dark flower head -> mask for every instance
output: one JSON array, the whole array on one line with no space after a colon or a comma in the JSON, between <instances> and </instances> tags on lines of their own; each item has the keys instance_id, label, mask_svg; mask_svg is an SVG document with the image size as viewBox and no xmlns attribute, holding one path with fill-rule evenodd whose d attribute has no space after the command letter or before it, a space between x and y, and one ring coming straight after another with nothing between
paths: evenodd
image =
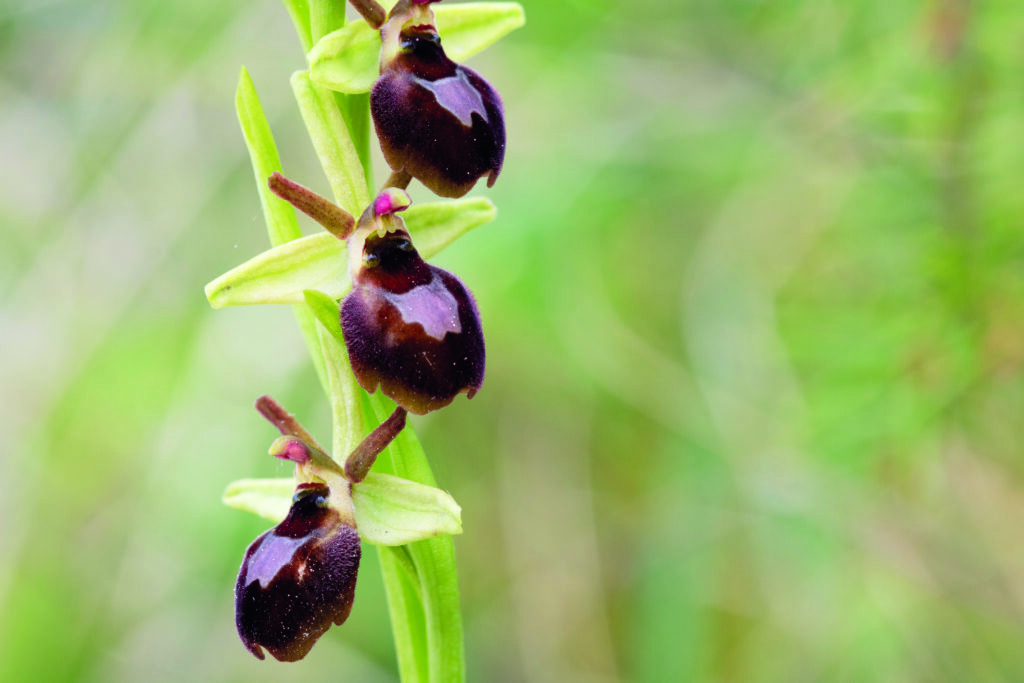
<instances>
[{"instance_id":1,"label":"dark flower head","mask_svg":"<svg viewBox=\"0 0 1024 683\"><path fill-rule=\"evenodd\" d=\"M406 231L398 228L382 235L371 233L364 242L362 265L355 274L353 291L341 302L341 322L353 371L361 386L371 393L380 385L383 392L409 411L421 414L446 406L462 391L471 398L482 385L485 362L484 342L478 313L471 294L453 274L424 262L414 248Z\"/></svg>"},{"instance_id":2,"label":"dark flower head","mask_svg":"<svg viewBox=\"0 0 1024 683\"><path fill-rule=\"evenodd\" d=\"M259 659L264 659L263 648L280 661L296 661L302 659L331 625L343 623L351 610L361 552L359 535L355 529L342 522L339 512L329 505L329 489L324 484L302 484L296 491L289 514L279 525L258 537L247 549L239 574L235 591L237 629L243 643Z\"/></svg>"},{"instance_id":3,"label":"dark flower head","mask_svg":"<svg viewBox=\"0 0 1024 683\"><path fill-rule=\"evenodd\" d=\"M501 100L495 90L474 71L452 61L445 54L427 4L417 4L408 11L394 16L383 28L381 74L370 94L371 111L384 156L393 170L407 172L437 194L446 197L459 197L467 193L481 176L488 175L488 186L493 184L501 170L505 147L505 132Z\"/></svg>"}]
</instances>

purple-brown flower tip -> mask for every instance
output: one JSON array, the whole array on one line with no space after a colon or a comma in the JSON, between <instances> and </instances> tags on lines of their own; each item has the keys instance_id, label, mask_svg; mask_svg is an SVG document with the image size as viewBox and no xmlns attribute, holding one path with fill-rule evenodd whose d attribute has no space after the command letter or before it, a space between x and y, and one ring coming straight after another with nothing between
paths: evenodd
<instances>
[{"instance_id":1,"label":"purple-brown flower tip","mask_svg":"<svg viewBox=\"0 0 1024 683\"><path fill-rule=\"evenodd\" d=\"M412 204L408 194L404 190L397 188L385 188L374 201L373 207L375 216L379 217L396 213L405 210Z\"/></svg>"},{"instance_id":2,"label":"purple-brown flower tip","mask_svg":"<svg viewBox=\"0 0 1024 683\"><path fill-rule=\"evenodd\" d=\"M372 234L366 238L363 254L363 266L356 275L353 290L341 303L341 322L353 372L362 387L372 393L380 386L384 393L410 412L421 414L446 406L460 393L465 392L470 399L482 385L485 363L484 341L477 308L471 294L452 273L428 264L421 259L404 229L381 235Z\"/></svg>"},{"instance_id":3,"label":"purple-brown flower tip","mask_svg":"<svg viewBox=\"0 0 1024 683\"><path fill-rule=\"evenodd\" d=\"M413 25L401 28L396 56L382 64L381 75L373 87L370 98L372 115L385 159L394 171L405 171L439 195L447 197L460 197L468 192L481 176L488 176L488 186L493 185L502 167L505 148L505 129L501 99L495 90L476 72L450 60L442 49L439 36L432 26Z\"/></svg>"},{"instance_id":4,"label":"purple-brown flower tip","mask_svg":"<svg viewBox=\"0 0 1024 683\"><path fill-rule=\"evenodd\" d=\"M361 552L359 536L355 529L342 523L339 513L329 506L329 489L324 484L302 484L296 491L289 514L279 525L258 537L247 549L235 588L236 624L242 643L259 659L264 659L263 647L280 662L301 660L331 625L343 623L351 610Z\"/></svg>"}]
</instances>

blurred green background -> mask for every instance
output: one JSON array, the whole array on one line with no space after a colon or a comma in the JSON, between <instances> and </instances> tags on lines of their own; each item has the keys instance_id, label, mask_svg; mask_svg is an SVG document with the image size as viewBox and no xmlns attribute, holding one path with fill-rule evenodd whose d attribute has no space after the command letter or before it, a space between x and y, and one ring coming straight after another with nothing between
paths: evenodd
<instances>
[{"instance_id":1,"label":"blurred green background","mask_svg":"<svg viewBox=\"0 0 1024 683\"><path fill-rule=\"evenodd\" d=\"M1017 2L792 0L526 1L527 25L471 62L505 97L509 145L502 177L491 192L500 216L436 260L459 274L477 296L489 345L487 381L478 397L414 421L442 484L463 506L465 533L456 539L471 681L1024 681L1024 382L1024 224L1024 9ZM287 84L304 59L285 10L275 0L153 3L6 0L0 11L0 429L0 681L116 681L395 681L394 657L375 553L366 552L351 620L327 634L302 664L257 662L234 633L232 588L243 551L268 523L219 504L225 483L244 476L286 476L290 468L264 454L275 433L251 407L257 395L271 393L326 439L328 410L289 310L265 307L211 311L202 284L266 247L266 235L232 100L240 65L252 72L291 178L328 193Z\"/></svg>"}]
</instances>

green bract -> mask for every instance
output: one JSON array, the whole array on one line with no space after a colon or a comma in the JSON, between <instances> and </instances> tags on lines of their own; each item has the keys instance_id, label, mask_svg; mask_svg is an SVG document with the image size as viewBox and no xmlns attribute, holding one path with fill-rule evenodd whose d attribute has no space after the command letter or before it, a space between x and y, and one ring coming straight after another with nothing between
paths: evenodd
<instances>
[{"instance_id":1,"label":"green bract","mask_svg":"<svg viewBox=\"0 0 1024 683\"><path fill-rule=\"evenodd\" d=\"M344 93L367 93L379 75L378 59L381 43L379 33L363 22L353 22L321 38L308 54L311 77L317 83ZM432 7L446 53L453 61L461 62L483 50L510 32L524 25L525 21L522 5L512 2L484 2L449 5L439 4Z\"/></svg>"}]
</instances>

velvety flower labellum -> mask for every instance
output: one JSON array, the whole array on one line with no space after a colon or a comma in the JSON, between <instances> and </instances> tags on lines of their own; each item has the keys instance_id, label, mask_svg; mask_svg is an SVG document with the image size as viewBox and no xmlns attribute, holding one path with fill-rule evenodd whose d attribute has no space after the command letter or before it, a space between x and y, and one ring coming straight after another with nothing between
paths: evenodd
<instances>
[{"instance_id":1,"label":"velvety flower labellum","mask_svg":"<svg viewBox=\"0 0 1024 683\"><path fill-rule=\"evenodd\" d=\"M381 75L371 91L371 111L384 156L393 170L407 172L437 194L446 197L459 197L467 193L481 176L488 175L488 186L494 183L502 167L505 147L505 132L501 99L492 87L474 71L450 60L442 49L439 36L432 26L416 25L402 28L398 41L398 53L383 65Z\"/></svg>"},{"instance_id":2,"label":"velvety flower labellum","mask_svg":"<svg viewBox=\"0 0 1024 683\"><path fill-rule=\"evenodd\" d=\"M478 313L471 294L453 274L423 262L404 230L399 229L380 237L372 233L366 240L363 252L363 266L354 278L354 288L341 305L341 321L353 371L361 386L372 393L379 385L383 392L409 411L420 414L446 406L462 391L471 398L482 385L485 362L484 342Z\"/></svg>"},{"instance_id":3,"label":"velvety flower labellum","mask_svg":"<svg viewBox=\"0 0 1024 683\"><path fill-rule=\"evenodd\" d=\"M303 484L297 489L288 517L277 526L258 537L247 550L239 574L235 591L237 629L243 643L259 659L264 659L263 648L280 661L296 661L302 659L331 625L343 623L351 610L361 552L359 536L355 529L343 523L337 511L329 506L329 489L323 484Z\"/></svg>"}]
</instances>

